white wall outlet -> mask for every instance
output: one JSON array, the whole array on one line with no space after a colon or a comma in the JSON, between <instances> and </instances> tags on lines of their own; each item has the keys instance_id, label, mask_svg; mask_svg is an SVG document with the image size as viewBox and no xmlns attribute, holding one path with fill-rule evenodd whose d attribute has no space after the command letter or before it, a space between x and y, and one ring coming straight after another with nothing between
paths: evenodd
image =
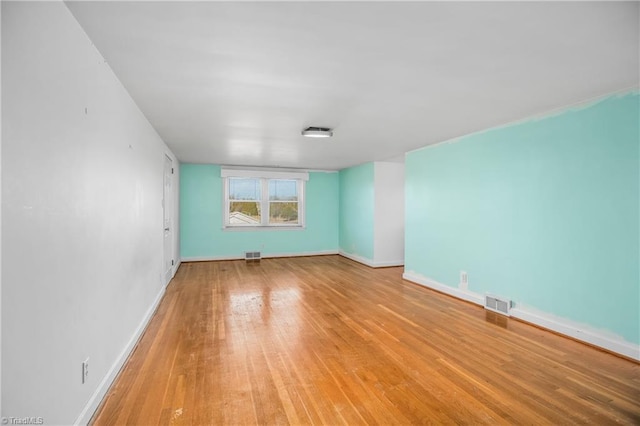
<instances>
[{"instance_id":1,"label":"white wall outlet","mask_svg":"<svg viewBox=\"0 0 640 426\"><path fill-rule=\"evenodd\" d=\"M465 290L469 289L468 288L468 275L466 271L460 271L460 275L459 288Z\"/></svg>"},{"instance_id":2,"label":"white wall outlet","mask_svg":"<svg viewBox=\"0 0 640 426\"><path fill-rule=\"evenodd\" d=\"M89 373L89 358L87 358L82 364L82 384L84 384L87 382Z\"/></svg>"}]
</instances>

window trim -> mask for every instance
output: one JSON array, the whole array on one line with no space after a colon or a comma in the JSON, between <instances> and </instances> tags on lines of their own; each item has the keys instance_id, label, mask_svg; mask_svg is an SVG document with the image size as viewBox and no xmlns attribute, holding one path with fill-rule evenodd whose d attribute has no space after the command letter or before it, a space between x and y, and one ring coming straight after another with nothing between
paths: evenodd
<instances>
[{"instance_id":1,"label":"window trim","mask_svg":"<svg viewBox=\"0 0 640 426\"><path fill-rule=\"evenodd\" d=\"M249 169L241 168L223 167L221 170L221 177L224 178L228 177L247 178L256 178L279 179L290 179L308 181L309 177L309 172L299 170L291 171L280 169L275 170L271 169Z\"/></svg>"},{"instance_id":2,"label":"window trim","mask_svg":"<svg viewBox=\"0 0 640 426\"><path fill-rule=\"evenodd\" d=\"M305 197L306 182L308 179L308 172L292 171L253 170L228 168L221 168L221 174L223 185L223 230L300 230L306 228L305 212L306 208ZM259 200L261 212L261 223L258 225L246 224L229 224L229 208L230 204L229 193L229 178L249 178L260 179L261 189L261 199ZM271 202L269 199L269 181L274 179L289 180L295 180L298 199L298 224L294 225L288 224L269 224Z\"/></svg>"}]
</instances>

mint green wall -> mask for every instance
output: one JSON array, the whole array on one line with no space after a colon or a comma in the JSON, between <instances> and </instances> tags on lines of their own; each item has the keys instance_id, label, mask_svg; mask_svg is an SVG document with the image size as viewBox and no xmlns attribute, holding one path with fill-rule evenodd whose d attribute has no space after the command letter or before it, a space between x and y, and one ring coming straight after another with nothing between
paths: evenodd
<instances>
[{"instance_id":1,"label":"mint green wall","mask_svg":"<svg viewBox=\"0 0 640 426\"><path fill-rule=\"evenodd\" d=\"M640 343L640 319L639 222L640 212L639 139L640 95L636 92L622 96L614 96L586 107L543 118L488 131L410 153L406 157L406 269L456 288L460 270L468 271L470 291L482 294L486 292L509 298L520 304L616 334L633 343Z\"/></svg>"},{"instance_id":2,"label":"mint green wall","mask_svg":"<svg viewBox=\"0 0 640 426\"><path fill-rule=\"evenodd\" d=\"M309 180L306 184L306 230L223 231L223 191L219 165L181 164L180 169L180 251L183 259L243 256L245 251L259 250L266 254L297 254L338 250L338 173L310 173Z\"/></svg>"},{"instance_id":3,"label":"mint green wall","mask_svg":"<svg viewBox=\"0 0 640 426\"><path fill-rule=\"evenodd\" d=\"M339 174L340 187L339 240L340 249L347 253L356 255L373 261L374 257L374 163L367 163L362 165L341 170Z\"/></svg>"}]
</instances>

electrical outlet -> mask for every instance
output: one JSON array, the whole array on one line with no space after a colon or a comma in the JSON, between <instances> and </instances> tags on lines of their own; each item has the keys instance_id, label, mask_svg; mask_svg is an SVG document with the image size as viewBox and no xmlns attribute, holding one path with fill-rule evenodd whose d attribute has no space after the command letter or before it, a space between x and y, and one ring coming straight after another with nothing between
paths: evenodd
<instances>
[{"instance_id":1,"label":"electrical outlet","mask_svg":"<svg viewBox=\"0 0 640 426\"><path fill-rule=\"evenodd\" d=\"M460 277L459 288L465 290L469 289L468 288L468 277L467 272L463 271L460 271Z\"/></svg>"},{"instance_id":2,"label":"electrical outlet","mask_svg":"<svg viewBox=\"0 0 640 426\"><path fill-rule=\"evenodd\" d=\"M82 384L84 384L87 382L89 373L89 358L87 358L82 364Z\"/></svg>"}]
</instances>

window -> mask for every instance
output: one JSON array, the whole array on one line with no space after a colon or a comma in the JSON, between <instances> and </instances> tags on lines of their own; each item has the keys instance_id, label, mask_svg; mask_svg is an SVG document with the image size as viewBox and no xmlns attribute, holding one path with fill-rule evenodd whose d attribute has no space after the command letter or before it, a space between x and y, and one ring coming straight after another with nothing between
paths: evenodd
<instances>
[{"instance_id":1,"label":"window","mask_svg":"<svg viewBox=\"0 0 640 426\"><path fill-rule=\"evenodd\" d=\"M260 179L246 178L228 178L229 191L229 218L228 225L261 225L261 189L262 185Z\"/></svg>"},{"instance_id":2,"label":"window","mask_svg":"<svg viewBox=\"0 0 640 426\"><path fill-rule=\"evenodd\" d=\"M299 220L298 185L297 180L290 180L268 179L269 199L269 225L283 224L298 225Z\"/></svg>"},{"instance_id":3,"label":"window","mask_svg":"<svg viewBox=\"0 0 640 426\"><path fill-rule=\"evenodd\" d=\"M304 226L304 184L303 173L288 174L284 172L270 172L227 170L223 169L225 200L225 221L224 226L228 228L241 227L293 227L300 228Z\"/></svg>"}]
</instances>

